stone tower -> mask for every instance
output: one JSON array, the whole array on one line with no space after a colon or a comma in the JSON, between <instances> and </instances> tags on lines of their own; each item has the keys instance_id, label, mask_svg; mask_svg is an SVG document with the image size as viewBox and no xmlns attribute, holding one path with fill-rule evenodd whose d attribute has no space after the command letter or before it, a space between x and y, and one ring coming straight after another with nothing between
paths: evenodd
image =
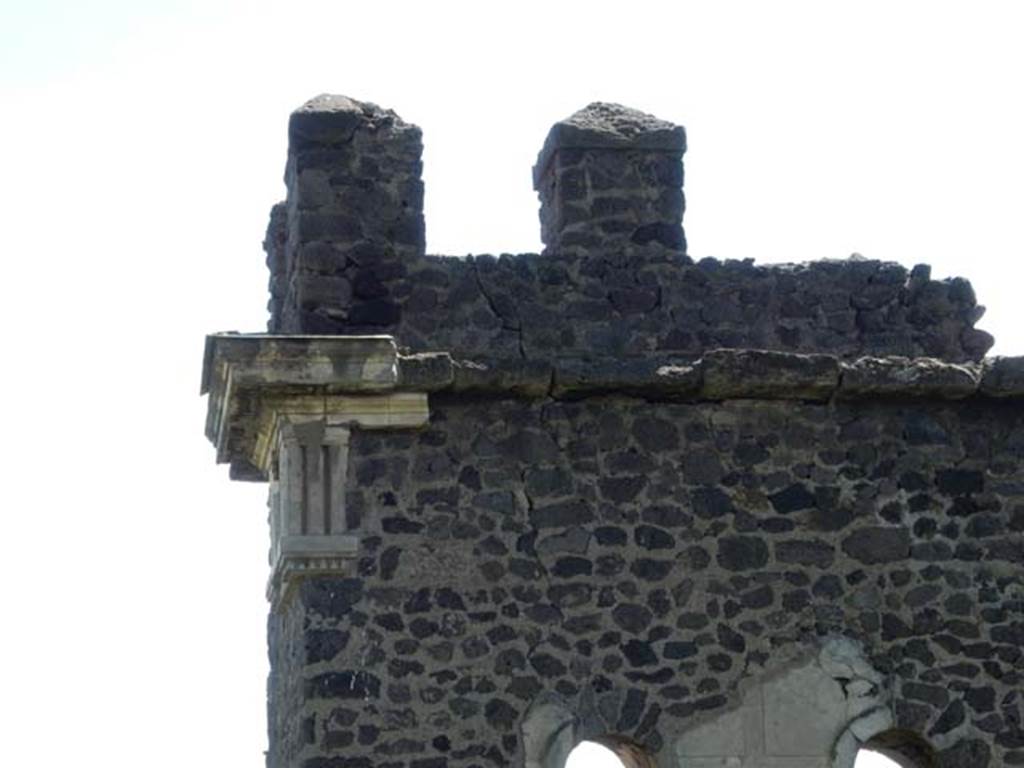
<instances>
[{"instance_id":1,"label":"stone tower","mask_svg":"<svg viewBox=\"0 0 1024 768\"><path fill-rule=\"evenodd\" d=\"M265 244L270 272L270 333L208 337L202 390L210 395L206 432L234 478L270 483L269 768L559 768L581 739L602 741L632 766L849 768L864 744L906 765L978 768L1024 764L1024 358L984 358L992 338L973 326L981 314L969 282L930 279L929 270L859 259L764 267L688 257L682 226L684 130L617 104L593 104L552 128L534 169L545 251L537 254L450 258L425 255L419 129L377 105L321 95L290 116L286 201L273 208Z\"/></svg>"}]
</instances>

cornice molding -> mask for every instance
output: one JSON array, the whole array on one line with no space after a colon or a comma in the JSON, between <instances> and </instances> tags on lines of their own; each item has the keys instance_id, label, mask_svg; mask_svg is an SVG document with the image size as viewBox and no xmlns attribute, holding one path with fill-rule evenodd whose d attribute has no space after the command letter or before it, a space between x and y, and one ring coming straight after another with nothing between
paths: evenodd
<instances>
[{"instance_id":1,"label":"cornice molding","mask_svg":"<svg viewBox=\"0 0 1024 768\"><path fill-rule=\"evenodd\" d=\"M217 450L217 462L230 464L233 479L267 481L277 432L282 419L313 421L371 429L414 428L426 423L428 416L426 392L398 392L398 352L392 336L292 336L218 334L207 336L201 391L209 396L205 433Z\"/></svg>"}]
</instances>

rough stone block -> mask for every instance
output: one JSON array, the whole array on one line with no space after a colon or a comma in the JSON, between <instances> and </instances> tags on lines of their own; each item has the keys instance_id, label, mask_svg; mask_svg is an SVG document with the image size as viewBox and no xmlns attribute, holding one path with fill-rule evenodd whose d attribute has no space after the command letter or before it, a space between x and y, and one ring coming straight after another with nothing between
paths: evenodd
<instances>
[{"instance_id":1,"label":"rough stone block","mask_svg":"<svg viewBox=\"0 0 1024 768\"><path fill-rule=\"evenodd\" d=\"M1024 357L997 357L984 361L980 389L983 394L992 397L1019 397L1024 396Z\"/></svg>"},{"instance_id":2,"label":"rough stone block","mask_svg":"<svg viewBox=\"0 0 1024 768\"><path fill-rule=\"evenodd\" d=\"M655 359L627 358L622 360L592 361L573 359L559 361L555 368L552 395L562 398L575 398L610 392L619 392L644 396L656 396L685 398L696 393L700 384L700 371L696 366L665 364Z\"/></svg>"},{"instance_id":3,"label":"rough stone block","mask_svg":"<svg viewBox=\"0 0 1024 768\"><path fill-rule=\"evenodd\" d=\"M552 370L550 364L540 360L513 360L483 361L455 360L453 364L453 382L452 387L454 392L499 394L508 393L528 397L540 397L546 395L551 388Z\"/></svg>"},{"instance_id":4,"label":"rough stone block","mask_svg":"<svg viewBox=\"0 0 1024 768\"><path fill-rule=\"evenodd\" d=\"M821 401L829 399L838 386L840 370L838 361L834 356L818 354L797 354L747 349L719 349L706 352L702 359L703 381L702 396L711 399L747 398L790 399Z\"/></svg>"},{"instance_id":5,"label":"rough stone block","mask_svg":"<svg viewBox=\"0 0 1024 768\"><path fill-rule=\"evenodd\" d=\"M918 358L912 359L897 357L882 358L864 357L848 363L843 363L839 393L839 397L885 397L959 399L973 395L979 384L979 373L976 367L968 364L955 364L929 358Z\"/></svg>"},{"instance_id":6,"label":"rough stone block","mask_svg":"<svg viewBox=\"0 0 1024 768\"><path fill-rule=\"evenodd\" d=\"M330 309L346 308L350 305L352 297L352 287L350 283L345 277L318 275L298 275L293 280L293 289L296 303L299 308L309 310L325 308Z\"/></svg>"},{"instance_id":7,"label":"rough stone block","mask_svg":"<svg viewBox=\"0 0 1024 768\"><path fill-rule=\"evenodd\" d=\"M448 352L440 353L425 353L398 357L398 388L424 392L431 392L440 391L451 387L454 381L454 364Z\"/></svg>"}]
</instances>

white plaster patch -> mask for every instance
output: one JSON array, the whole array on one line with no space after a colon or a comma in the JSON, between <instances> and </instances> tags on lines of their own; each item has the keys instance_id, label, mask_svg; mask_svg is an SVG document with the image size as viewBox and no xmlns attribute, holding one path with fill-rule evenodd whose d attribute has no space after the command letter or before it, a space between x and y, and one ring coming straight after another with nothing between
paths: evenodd
<instances>
[{"instance_id":1,"label":"white plaster patch","mask_svg":"<svg viewBox=\"0 0 1024 768\"><path fill-rule=\"evenodd\" d=\"M745 682L741 687L739 705L710 719L692 726L674 740L670 766L681 768L852 768L861 743L893 725L882 676L865 659L859 646L848 638L836 637L824 641L817 654L789 663L783 671Z\"/></svg>"},{"instance_id":2,"label":"white plaster patch","mask_svg":"<svg viewBox=\"0 0 1024 768\"><path fill-rule=\"evenodd\" d=\"M763 685L764 709L764 738L766 755L779 756L804 756L827 755L846 717L846 698L841 685L818 665L811 663L804 667L799 667Z\"/></svg>"}]
</instances>

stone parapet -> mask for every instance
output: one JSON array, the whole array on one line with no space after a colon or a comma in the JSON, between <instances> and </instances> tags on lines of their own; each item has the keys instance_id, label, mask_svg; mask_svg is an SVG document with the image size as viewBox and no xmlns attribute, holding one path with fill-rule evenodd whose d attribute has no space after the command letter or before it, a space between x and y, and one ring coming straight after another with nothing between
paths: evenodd
<instances>
[{"instance_id":1,"label":"stone parapet","mask_svg":"<svg viewBox=\"0 0 1024 768\"><path fill-rule=\"evenodd\" d=\"M559 357L616 358L656 354L696 356L718 347L833 353L847 359L860 356L929 356L950 361L981 360L993 339L974 325L984 313L966 279L932 280L926 264L912 268L860 258L791 265L754 266L753 261L690 260L682 230L684 128L620 105L593 104L553 127L534 167L534 183L540 194L544 254L457 257L425 256L420 130L388 110L341 96L319 96L296 111L290 119L286 201L273 208L264 243L270 274L270 330L275 334L393 334L404 351L450 350L455 356L548 359Z\"/></svg>"},{"instance_id":2,"label":"stone parapet","mask_svg":"<svg viewBox=\"0 0 1024 768\"><path fill-rule=\"evenodd\" d=\"M751 262L696 261L652 244L629 254L532 254L454 258L429 256L412 261L396 272L367 266L387 292L389 309L373 327L361 323L365 316L304 315L301 332L321 334L384 333L394 336L401 348L419 353L444 348L465 359L483 356L548 360L564 357L621 358L654 355L700 356L705 350L723 347L834 354L846 359L864 356L932 357L955 362L981 359L992 344L992 337L973 326L982 312L966 279L930 280L925 267L909 270L897 264L852 258L795 265L756 266ZM282 316L272 318L273 332L287 332Z\"/></svg>"}]
</instances>

